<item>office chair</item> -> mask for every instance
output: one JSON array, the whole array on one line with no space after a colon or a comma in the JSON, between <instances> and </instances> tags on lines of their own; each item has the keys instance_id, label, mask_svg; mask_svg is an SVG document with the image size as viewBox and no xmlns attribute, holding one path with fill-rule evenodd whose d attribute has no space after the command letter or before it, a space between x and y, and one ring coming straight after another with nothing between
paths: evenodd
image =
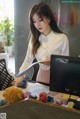
<instances>
[{"instance_id":1,"label":"office chair","mask_svg":"<svg viewBox=\"0 0 80 119\"><path fill-rule=\"evenodd\" d=\"M36 82L36 79L39 68L39 64L38 64L34 66L33 65L34 71L34 75L33 73L32 81ZM34 59L33 63L37 61L38 60Z\"/></svg>"},{"instance_id":2,"label":"office chair","mask_svg":"<svg viewBox=\"0 0 80 119\"><path fill-rule=\"evenodd\" d=\"M7 70L6 65L5 59L0 59L0 90L3 90L7 88L8 87L12 86L12 83L14 79L9 73Z\"/></svg>"}]
</instances>

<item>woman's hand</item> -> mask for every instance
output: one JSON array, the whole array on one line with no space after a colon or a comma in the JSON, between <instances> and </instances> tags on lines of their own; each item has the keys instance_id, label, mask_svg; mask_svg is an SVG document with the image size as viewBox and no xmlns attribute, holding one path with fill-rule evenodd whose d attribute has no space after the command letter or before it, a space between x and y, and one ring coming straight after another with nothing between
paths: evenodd
<instances>
[{"instance_id":1,"label":"woman's hand","mask_svg":"<svg viewBox=\"0 0 80 119\"><path fill-rule=\"evenodd\" d=\"M48 60L44 60L40 63L47 65L50 65L50 60L52 59L48 58L46 59Z\"/></svg>"},{"instance_id":2,"label":"woman's hand","mask_svg":"<svg viewBox=\"0 0 80 119\"><path fill-rule=\"evenodd\" d=\"M42 61L41 63L46 65L50 65L50 61Z\"/></svg>"},{"instance_id":3,"label":"woman's hand","mask_svg":"<svg viewBox=\"0 0 80 119\"><path fill-rule=\"evenodd\" d=\"M12 85L17 86L19 86L23 80L24 78L25 77L21 76L17 78L12 82Z\"/></svg>"}]
</instances>

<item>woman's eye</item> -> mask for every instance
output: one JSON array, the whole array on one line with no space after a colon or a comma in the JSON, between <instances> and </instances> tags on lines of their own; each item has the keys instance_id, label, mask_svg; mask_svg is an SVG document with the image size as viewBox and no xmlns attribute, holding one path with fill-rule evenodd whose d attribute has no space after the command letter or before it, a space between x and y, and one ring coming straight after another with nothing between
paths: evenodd
<instances>
[{"instance_id":1,"label":"woman's eye","mask_svg":"<svg viewBox=\"0 0 80 119\"><path fill-rule=\"evenodd\" d=\"M36 21L33 21L33 23L36 23Z\"/></svg>"},{"instance_id":2,"label":"woman's eye","mask_svg":"<svg viewBox=\"0 0 80 119\"><path fill-rule=\"evenodd\" d=\"M35 23L43 21L43 19L39 18L41 19L39 19L36 21L33 20L33 23Z\"/></svg>"},{"instance_id":3,"label":"woman's eye","mask_svg":"<svg viewBox=\"0 0 80 119\"><path fill-rule=\"evenodd\" d=\"M42 19L39 19L39 21L42 21Z\"/></svg>"}]
</instances>

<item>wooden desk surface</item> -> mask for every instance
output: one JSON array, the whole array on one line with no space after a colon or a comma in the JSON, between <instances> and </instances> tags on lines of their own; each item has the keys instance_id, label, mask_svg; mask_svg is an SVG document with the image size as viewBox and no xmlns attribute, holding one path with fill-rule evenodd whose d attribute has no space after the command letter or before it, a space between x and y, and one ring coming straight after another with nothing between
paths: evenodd
<instances>
[{"instance_id":1,"label":"wooden desk surface","mask_svg":"<svg viewBox=\"0 0 80 119\"><path fill-rule=\"evenodd\" d=\"M68 108L60 106L55 104L49 103L44 103L40 101L34 99L31 99L27 100L23 100L10 105L1 107L0 109L0 113L1 113L5 112L7 115L7 119L45 119L43 118L48 119L53 119L51 118L58 119L71 119L71 118L75 119L79 119L80 117L80 111L78 110ZM1 91L0 94L0 98L3 98L2 93L3 95L3 91Z\"/></svg>"},{"instance_id":2,"label":"wooden desk surface","mask_svg":"<svg viewBox=\"0 0 80 119\"><path fill-rule=\"evenodd\" d=\"M54 104L54 106L46 104L47 103L38 102L33 99L31 99L29 100L23 101L16 103L10 105L3 108L0 108L0 113L4 113L2 112L6 113L7 117L7 119L45 119L43 118L48 119L72 119L70 118L75 119L80 119L80 113L77 113L74 111L75 112L58 107L60 106L55 106Z\"/></svg>"}]
</instances>

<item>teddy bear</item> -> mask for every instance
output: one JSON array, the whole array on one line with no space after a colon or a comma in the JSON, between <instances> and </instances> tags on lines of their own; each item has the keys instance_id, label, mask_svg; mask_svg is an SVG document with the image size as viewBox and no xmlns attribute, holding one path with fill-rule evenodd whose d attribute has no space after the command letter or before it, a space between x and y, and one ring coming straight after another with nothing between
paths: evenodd
<instances>
[{"instance_id":1,"label":"teddy bear","mask_svg":"<svg viewBox=\"0 0 80 119\"><path fill-rule=\"evenodd\" d=\"M14 86L12 86L7 88L6 88L3 93L4 101L5 99L6 104L11 104L20 100L24 99L24 93L22 89L18 87Z\"/></svg>"}]
</instances>

